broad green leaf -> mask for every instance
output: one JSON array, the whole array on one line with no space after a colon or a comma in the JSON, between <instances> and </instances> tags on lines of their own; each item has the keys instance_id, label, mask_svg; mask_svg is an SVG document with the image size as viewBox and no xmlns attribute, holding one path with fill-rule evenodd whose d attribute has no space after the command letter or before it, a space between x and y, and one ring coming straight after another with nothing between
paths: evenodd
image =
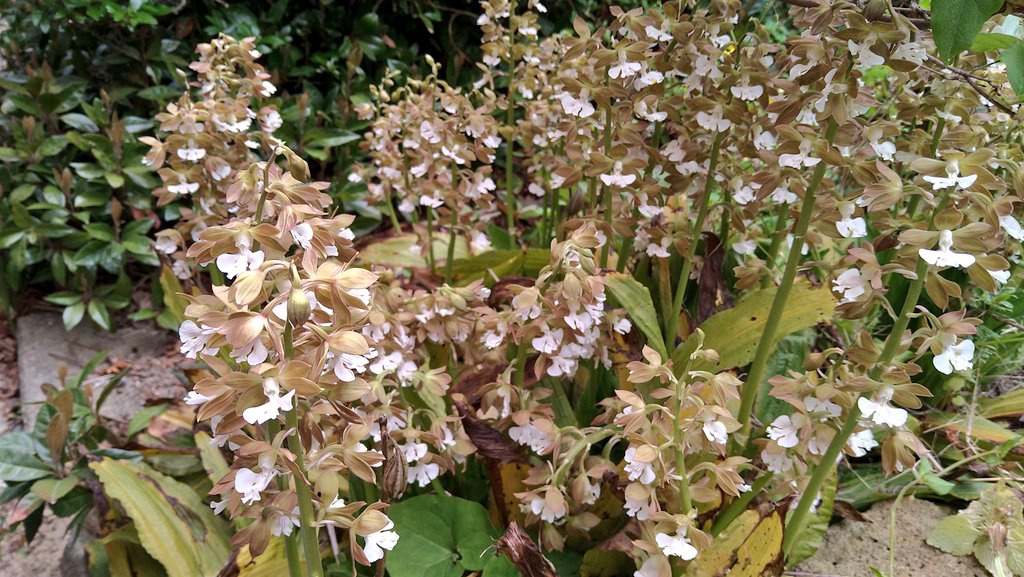
<instances>
[{"instance_id":1,"label":"broad green leaf","mask_svg":"<svg viewBox=\"0 0 1024 577\"><path fill-rule=\"evenodd\" d=\"M230 551L230 540L225 523L216 517L191 488L142 464L121 460L105 459L88 465L94 470L108 495L118 501L135 524L142 544L146 551L162 564L170 577L214 577L222 569Z\"/></svg>"},{"instance_id":2,"label":"broad green leaf","mask_svg":"<svg viewBox=\"0 0 1024 577\"><path fill-rule=\"evenodd\" d=\"M147 428L150 422L157 416L167 409L167 404L158 404L141 410L133 416L129 424L127 435L130 437Z\"/></svg>"},{"instance_id":3,"label":"broad green leaf","mask_svg":"<svg viewBox=\"0 0 1024 577\"><path fill-rule=\"evenodd\" d=\"M490 556L486 554L492 547L499 534L489 521L486 509L478 503L454 497L435 495L423 495L399 502L389 509L388 515L395 523L395 530L401 537L393 551L388 555L387 564L388 572L391 577L460 577L467 571L481 571L489 564Z\"/></svg>"},{"instance_id":4,"label":"broad green leaf","mask_svg":"<svg viewBox=\"0 0 1024 577\"><path fill-rule=\"evenodd\" d=\"M1020 41L1016 41L1006 48L1001 55L1001 60L1006 66L1007 77L1015 93L1019 96L1024 94L1024 44Z\"/></svg>"},{"instance_id":5,"label":"broad green leaf","mask_svg":"<svg viewBox=\"0 0 1024 577\"><path fill-rule=\"evenodd\" d=\"M1009 46L1017 41L1016 37L1006 34L992 32L994 33L979 33L975 38L970 50L974 52L984 52L1001 50Z\"/></svg>"},{"instance_id":6,"label":"broad green leaf","mask_svg":"<svg viewBox=\"0 0 1024 577\"><path fill-rule=\"evenodd\" d=\"M459 280L458 284L463 285L478 279L490 281L495 277L500 278L508 276L525 276L536 277L539 272L549 261L549 251L535 248L505 249L493 250L477 255L453 261L453 276Z\"/></svg>"},{"instance_id":7,"label":"broad green leaf","mask_svg":"<svg viewBox=\"0 0 1024 577\"><path fill-rule=\"evenodd\" d=\"M949 62L956 56L972 46L976 35L980 32L983 25L1003 4L1003 0L932 0L931 22L935 43L943 60Z\"/></svg>"},{"instance_id":8,"label":"broad green leaf","mask_svg":"<svg viewBox=\"0 0 1024 577\"><path fill-rule=\"evenodd\" d=\"M70 114L65 114L60 117L62 121L74 129L84 132L98 132L99 128L95 122L86 115L79 113L68 113Z\"/></svg>"},{"instance_id":9,"label":"broad green leaf","mask_svg":"<svg viewBox=\"0 0 1024 577\"><path fill-rule=\"evenodd\" d=\"M584 554L580 568L580 577L617 577L621 575L629 575L637 569L635 563L631 558L621 551L604 550L595 548L589 550Z\"/></svg>"},{"instance_id":10,"label":"broad green leaf","mask_svg":"<svg viewBox=\"0 0 1024 577\"><path fill-rule=\"evenodd\" d=\"M694 367L714 371L743 366L751 362L761 339L777 288L756 290L738 303L735 307L715 314L699 326L705 334L704 349L714 349L719 355L718 365ZM794 284L775 337L781 339L787 335L807 328L833 317L836 302L829 288L813 288L803 280ZM674 364L679 367L683 361L679 357L693 350L695 335L691 335L672 355Z\"/></svg>"},{"instance_id":11,"label":"broad green leaf","mask_svg":"<svg viewBox=\"0 0 1024 577\"><path fill-rule=\"evenodd\" d=\"M833 509L837 486L837 477L834 471L827 479L820 492L820 501L817 507L807 521L797 540L794 548L786 562L786 566L794 566L813 556L821 546L830 523Z\"/></svg>"},{"instance_id":12,"label":"broad green leaf","mask_svg":"<svg viewBox=\"0 0 1024 577\"><path fill-rule=\"evenodd\" d=\"M954 555L968 555L974 551L974 542L982 533L975 529L968 518L958 514L943 518L935 527L926 539L928 544L941 550Z\"/></svg>"},{"instance_id":13,"label":"broad green leaf","mask_svg":"<svg viewBox=\"0 0 1024 577\"><path fill-rule=\"evenodd\" d=\"M32 485L31 490L34 494L50 504L53 504L69 493L79 483L79 479L75 474L61 479L42 479L37 481Z\"/></svg>"},{"instance_id":14,"label":"broad green leaf","mask_svg":"<svg viewBox=\"0 0 1024 577\"><path fill-rule=\"evenodd\" d=\"M1002 444L1012 440L1019 439L1019 436L1005 426L977 415L972 418L969 425L966 416L952 413L935 413L927 417L928 423L934 427L950 429L964 435L968 435L979 440Z\"/></svg>"},{"instance_id":15,"label":"broad green leaf","mask_svg":"<svg viewBox=\"0 0 1024 577\"><path fill-rule=\"evenodd\" d=\"M605 285L611 294L621 307L625 309L630 319L644 334L648 339L647 345L657 351L663 362L669 358L655 308L649 290L643 285L630 276L615 272L605 276Z\"/></svg>"},{"instance_id":16,"label":"broad green leaf","mask_svg":"<svg viewBox=\"0 0 1024 577\"><path fill-rule=\"evenodd\" d=\"M163 304L165 308L173 317L179 325L184 319L184 311L188 303L187 299L183 295L184 290L170 266L163 266L160 275L159 280L160 286L163 292Z\"/></svg>"},{"instance_id":17,"label":"broad green leaf","mask_svg":"<svg viewBox=\"0 0 1024 577\"><path fill-rule=\"evenodd\" d=\"M53 474L49 465L32 455L5 448L1 448L0 453L0 480L8 482L25 481L43 478Z\"/></svg>"}]
</instances>

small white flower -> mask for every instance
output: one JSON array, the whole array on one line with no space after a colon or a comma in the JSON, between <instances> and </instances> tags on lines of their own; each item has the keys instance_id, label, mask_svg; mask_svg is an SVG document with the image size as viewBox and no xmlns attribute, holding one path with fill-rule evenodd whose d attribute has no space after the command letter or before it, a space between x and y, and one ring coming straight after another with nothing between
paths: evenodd
<instances>
[{"instance_id":1,"label":"small white flower","mask_svg":"<svg viewBox=\"0 0 1024 577\"><path fill-rule=\"evenodd\" d=\"M290 233L294 242L304 249L309 249L311 245L311 241L313 237L313 230L310 224L303 222L291 229Z\"/></svg>"},{"instance_id":2,"label":"small white flower","mask_svg":"<svg viewBox=\"0 0 1024 577\"><path fill-rule=\"evenodd\" d=\"M647 25L644 30L644 32L651 41L658 42L667 42L672 40L673 36L664 29L670 22L666 20L662 23L662 28L656 28L651 25Z\"/></svg>"},{"instance_id":3,"label":"small white flower","mask_svg":"<svg viewBox=\"0 0 1024 577\"><path fill-rule=\"evenodd\" d=\"M659 577L662 572L662 568L667 565L667 561L664 557L658 556L652 556L644 561L640 569L634 572L634 577Z\"/></svg>"},{"instance_id":4,"label":"small white flower","mask_svg":"<svg viewBox=\"0 0 1024 577\"><path fill-rule=\"evenodd\" d=\"M392 551L399 539L398 533L391 530L395 527L393 521L389 520L383 529L368 535L364 538L365 542L363 549L367 559L370 563L374 563L384 557L384 550Z\"/></svg>"},{"instance_id":5,"label":"small white flower","mask_svg":"<svg viewBox=\"0 0 1024 577\"><path fill-rule=\"evenodd\" d=\"M247 468L238 469L234 481L234 490L242 495L242 503L249 504L261 500L261 492L267 488L276 474L274 467L274 455L270 454L260 455L259 461L260 473Z\"/></svg>"},{"instance_id":6,"label":"small white flower","mask_svg":"<svg viewBox=\"0 0 1024 577\"><path fill-rule=\"evenodd\" d=\"M852 435L846 445L852 450L854 457L863 457L871 450L878 446L878 442L874 438L872 431L868 428Z\"/></svg>"},{"instance_id":7,"label":"small white flower","mask_svg":"<svg viewBox=\"0 0 1024 577\"><path fill-rule=\"evenodd\" d=\"M999 216L999 222L1002 229L1011 237L1020 241L1024 241L1024 229L1016 218L1012 215Z\"/></svg>"},{"instance_id":8,"label":"small white flower","mask_svg":"<svg viewBox=\"0 0 1024 577\"><path fill-rule=\"evenodd\" d=\"M623 174L623 165L621 161L616 161L614 164L612 173L600 175L601 181L607 186L627 187L636 181L637 176L634 174Z\"/></svg>"},{"instance_id":9,"label":"small white flower","mask_svg":"<svg viewBox=\"0 0 1024 577\"><path fill-rule=\"evenodd\" d=\"M273 132L280 128L283 124L283 119L277 110L271 110L261 118L264 131Z\"/></svg>"},{"instance_id":10,"label":"small white flower","mask_svg":"<svg viewBox=\"0 0 1024 577\"><path fill-rule=\"evenodd\" d=\"M216 329L204 326L201 327L191 320L185 320L179 328L179 337L182 343L180 348L180 352L189 358L195 359L200 354L204 354L208 352L213 352L207 346L209 339L216 334Z\"/></svg>"},{"instance_id":11,"label":"small white flower","mask_svg":"<svg viewBox=\"0 0 1024 577\"><path fill-rule=\"evenodd\" d=\"M728 434L725 423L719 420L712 420L714 421L705 422L702 429L707 439L713 443L724 444L728 442Z\"/></svg>"},{"instance_id":12,"label":"small white flower","mask_svg":"<svg viewBox=\"0 0 1024 577\"><path fill-rule=\"evenodd\" d=\"M290 536L295 528L301 526L299 518L299 508L296 506L290 514L280 513L274 516L271 522L271 528L273 536Z\"/></svg>"},{"instance_id":13,"label":"small white flower","mask_svg":"<svg viewBox=\"0 0 1024 577\"><path fill-rule=\"evenodd\" d=\"M533 514L538 515L544 522L553 523L566 515L566 509L564 505L552 507L551 503L542 496L533 496L529 503L529 509Z\"/></svg>"},{"instance_id":14,"label":"small white flower","mask_svg":"<svg viewBox=\"0 0 1024 577\"><path fill-rule=\"evenodd\" d=\"M263 262L265 257L262 250L252 251L249 248L241 246L238 253L227 253L219 255L216 260L216 266L229 280L244 272L258 268Z\"/></svg>"},{"instance_id":15,"label":"small white flower","mask_svg":"<svg viewBox=\"0 0 1024 577\"><path fill-rule=\"evenodd\" d=\"M276 93L277 89L270 81L264 80L261 84L259 90L260 95L264 97L268 97Z\"/></svg>"},{"instance_id":16,"label":"small white flower","mask_svg":"<svg viewBox=\"0 0 1024 577\"><path fill-rule=\"evenodd\" d=\"M841 407L837 404L827 400L822 401L813 396L809 396L804 399L804 404L807 412L818 416L820 421L824 422L831 418L838 418L841 414Z\"/></svg>"},{"instance_id":17,"label":"small white flower","mask_svg":"<svg viewBox=\"0 0 1024 577\"><path fill-rule=\"evenodd\" d=\"M845 238L861 238L867 236L866 220L862 217L852 217L856 207L853 202L841 202L838 206L838 210L842 218L836 222L836 226L839 233Z\"/></svg>"},{"instance_id":18,"label":"small white flower","mask_svg":"<svg viewBox=\"0 0 1024 577\"><path fill-rule=\"evenodd\" d=\"M589 98L589 90L584 88L579 98L574 97L570 94L566 92L561 94L557 97L560 101L563 109L565 113L576 116L580 118L586 118L594 114L596 109Z\"/></svg>"},{"instance_id":19,"label":"small white flower","mask_svg":"<svg viewBox=\"0 0 1024 577\"><path fill-rule=\"evenodd\" d=\"M188 182L183 174L178 176L178 184L170 185L166 186L168 191L174 194L182 195L195 193L200 187L199 183Z\"/></svg>"},{"instance_id":20,"label":"small white flower","mask_svg":"<svg viewBox=\"0 0 1024 577\"><path fill-rule=\"evenodd\" d=\"M532 339L531 343L534 349L543 354L551 354L558 350L563 338L564 332L562 329L556 329L552 331L549 326L545 325L541 336Z\"/></svg>"},{"instance_id":21,"label":"small white flower","mask_svg":"<svg viewBox=\"0 0 1024 577\"><path fill-rule=\"evenodd\" d=\"M895 59L911 62L919 66L922 65L927 58L927 52L918 42L904 42L898 44L891 57Z\"/></svg>"},{"instance_id":22,"label":"small white flower","mask_svg":"<svg viewBox=\"0 0 1024 577\"><path fill-rule=\"evenodd\" d=\"M435 463L429 463L421 462L408 467L408 480L409 484L416 482L419 487L425 487L440 475L440 466Z\"/></svg>"},{"instance_id":23,"label":"small white flower","mask_svg":"<svg viewBox=\"0 0 1024 577\"><path fill-rule=\"evenodd\" d=\"M990 275L998 284L1005 284L1009 281L1010 277L1010 270L999 270L997 271L988 271Z\"/></svg>"},{"instance_id":24,"label":"small white flower","mask_svg":"<svg viewBox=\"0 0 1024 577\"><path fill-rule=\"evenodd\" d=\"M813 147L813 142L809 140L802 140L799 146L799 152L795 154L781 154L779 158L779 164L783 167L799 168L804 167L812 167L821 162L821 159L810 155Z\"/></svg>"},{"instance_id":25,"label":"small white flower","mask_svg":"<svg viewBox=\"0 0 1024 577\"><path fill-rule=\"evenodd\" d=\"M885 58L871 51L871 46L873 38L869 37L869 39L862 44L855 43L853 40L848 40L848 46L850 53L858 57L858 62L861 67L868 68L885 64Z\"/></svg>"},{"instance_id":26,"label":"small white flower","mask_svg":"<svg viewBox=\"0 0 1024 577\"><path fill-rule=\"evenodd\" d=\"M262 405L248 408L244 410L242 416L245 421L251 424L262 424L272 419L277 418L282 410L287 411L293 409L293 400L295 393L294 389L282 396L280 393L280 388L275 379L271 378L265 378L263 382L263 391L268 401Z\"/></svg>"},{"instance_id":27,"label":"small white flower","mask_svg":"<svg viewBox=\"0 0 1024 577\"><path fill-rule=\"evenodd\" d=\"M737 254L744 255L752 255L756 252L757 245L756 241L751 239L747 239L733 243L732 248Z\"/></svg>"},{"instance_id":28,"label":"small white flower","mask_svg":"<svg viewBox=\"0 0 1024 577\"><path fill-rule=\"evenodd\" d=\"M852 302L865 293L870 279L863 272L856 268L851 268L846 270L833 280L833 287L834 291L840 294L842 303Z\"/></svg>"},{"instance_id":29,"label":"small white flower","mask_svg":"<svg viewBox=\"0 0 1024 577\"><path fill-rule=\"evenodd\" d=\"M664 236L659 244L649 243L646 248L646 252L650 257L663 258L670 258L670 254L668 250L672 240L669 236Z\"/></svg>"},{"instance_id":30,"label":"small white flower","mask_svg":"<svg viewBox=\"0 0 1024 577\"><path fill-rule=\"evenodd\" d=\"M885 386L878 392L876 402L864 397L858 398L858 406L865 418L869 418L878 425L884 425L892 427L899 427L905 424L908 417L907 411L901 408L891 406L889 402L892 398L894 392L891 387Z\"/></svg>"},{"instance_id":31,"label":"small white flower","mask_svg":"<svg viewBox=\"0 0 1024 577\"><path fill-rule=\"evenodd\" d=\"M177 155L183 160L191 162L195 162L202 159L206 154L206 150L200 147L196 147L193 142L189 140L186 147L177 150Z\"/></svg>"},{"instance_id":32,"label":"small white flower","mask_svg":"<svg viewBox=\"0 0 1024 577\"><path fill-rule=\"evenodd\" d=\"M697 550L679 530L673 535L662 533L656 534L656 543L665 556L675 556L687 561L695 558L699 554Z\"/></svg>"},{"instance_id":33,"label":"small white flower","mask_svg":"<svg viewBox=\"0 0 1024 577\"><path fill-rule=\"evenodd\" d=\"M787 448L791 448L796 446L800 441L799 436L801 429L807 422L806 417L802 414L796 413L792 415L780 415L767 427L767 434L769 438L777 442L780 447Z\"/></svg>"},{"instance_id":34,"label":"small white flower","mask_svg":"<svg viewBox=\"0 0 1024 577\"><path fill-rule=\"evenodd\" d=\"M921 249L919 251L920 257L929 264L942 267L953 266L951 267L967 268L974 264L976 260L974 256L966 253L957 253L952 250L953 244L953 238L951 230L941 230L938 243L939 250Z\"/></svg>"},{"instance_id":35,"label":"small white flower","mask_svg":"<svg viewBox=\"0 0 1024 577\"><path fill-rule=\"evenodd\" d=\"M648 520L653 511L649 499L636 500L630 499L627 495L624 507L628 516L635 518L640 521Z\"/></svg>"},{"instance_id":36,"label":"small white flower","mask_svg":"<svg viewBox=\"0 0 1024 577\"><path fill-rule=\"evenodd\" d=\"M209 397L201 394L193 390L188 392L183 399L183 402L187 405L193 406L197 405L201 405L213 399L213 397Z\"/></svg>"},{"instance_id":37,"label":"small white flower","mask_svg":"<svg viewBox=\"0 0 1024 577\"><path fill-rule=\"evenodd\" d=\"M609 76L614 79L625 78L634 75L642 69L642 64L638 62L631 62L627 60L625 51L620 51L618 54L618 63L615 65L610 67L608 71Z\"/></svg>"},{"instance_id":38,"label":"small white flower","mask_svg":"<svg viewBox=\"0 0 1024 577\"><path fill-rule=\"evenodd\" d=\"M763 95L764 91L763 86L755 84L746 84L742 85L738 84L730 88L731 94L735 97L745 101L755 101Z\"/></svg>"},{"instance_id":39,"label":"small white flower","mask_svg":"<svg viewBox=\"0 0 1024 577\"><path fill-rule=\"evenodd\" d=\"M624 458L627 464L625 468L630 481L635 481L639 480L642 484L647 485L655 481L656 475L653 464L649 462L635 461L636 447L628 447Z\"/></svg>"},{"instance_id":40,"label":"small white flower","mask_svg":"<svg viewBox=\"0 0 1024 577\"><path fill-rule=\"evenodd\" d=\"M529 446L535 453L542 453L554 442L550 435L534 425L532 422L528 422L522 426L512 426L508 431L510 438L522 445Z\"/></svg>"},{"instance_id":41,"label":"small white flower","mask_svg":"<svg viewBox=\"0 0 1024 577\"><path fill-rule=\"evenodd\" d=\"M965 371L973 368L973 359L975 351L975 345L971 340L965 339L958 343L954 344L955 336L944 334L942 339L944 346L941 353L933 357L933 364L936 369L942 373L948 375L955 371Z\"/></svg>"},{"instance_id":42,"label":"small white flower","mask_svg":"<svg viewBox=\"0 0 1024 577\"><path fill-rule=\"evenodd\" d=\"M775 444L768 444L762 452L761 458L768 470L776 474L783 474L793 469L793 460L786 454L786 449Z\"/></svg>"},{"instance_id":43,"label":"small white flower","mask_svg":"<svg viewBox=\"0 0 1024 577\"><path fill-rule=\"evenodd\" d=\"M710 113L702 111L697 112L696 117L697 123L704 128L716 132L722 132L728 129L732 126L732 122L728 119L724 117L724 113L721 106L716 106Z\"/></svg>"},{"instance_id":44,"label":"small white flower","mask_svg":"<svg viewBox=\"0 0 1024 577\"><path fill-rule=\"evenodd\" d=\"M960 172L958 160L954 159L947 162L946 169L947 177L939 177L927 175L922 178L926 181L932 183L934 190L939 190L951 187L957 187L962 189L970 187L977 179L977 175L960 176Z\"/></svg>"}]
</instances>

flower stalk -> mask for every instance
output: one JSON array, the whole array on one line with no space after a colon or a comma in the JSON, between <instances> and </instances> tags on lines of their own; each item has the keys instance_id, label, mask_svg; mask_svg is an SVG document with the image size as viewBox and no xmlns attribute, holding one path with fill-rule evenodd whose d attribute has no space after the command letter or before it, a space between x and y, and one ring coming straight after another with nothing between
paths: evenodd
<instances>
[{"instance_id":1,"label":"flower stalk","mask_svg":"<svg viewBox=\"0 0 1024 577\"><path fill-rule=\"evenodd\" d=\"M749 443L751 427L751 413L760 384L764 377L768 359L776 344L775 339L796 277L807 232L814 210L817 192L823 180L826 169L826 163L822 162L816 166L804 195L799 216L793 233L794 239L788 255L785 269L774 299L742 392L738 417L741 427L734 437L735 441ZM830 119L826 132L826 141L830 146L834 139L838 126L834 120Z\"/></svg>"}]
</instances>

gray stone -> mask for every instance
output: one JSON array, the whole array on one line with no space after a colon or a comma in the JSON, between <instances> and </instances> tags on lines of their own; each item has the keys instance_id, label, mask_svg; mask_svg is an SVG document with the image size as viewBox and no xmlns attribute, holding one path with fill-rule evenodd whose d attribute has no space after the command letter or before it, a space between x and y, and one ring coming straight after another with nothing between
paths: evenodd
<instances>
[{"instance_id":1,"label":"gray stone","mask_svg":"<svg viewBox=\"0 0 1024 577\"><path fill-rule=\"evenodd\" d=\"M870 523L847 520L832 525L827 532L822 545L814 557L800 564L793 575L843 577L874 577L875 573L870 568L875 567L890 577L989 577L987 571L971 556L956 556L945 553L927 544L926 537L941 519L956 512L952 508L927 501L908 498L902 501L897 509L897 521L894 543L895 552L893 573L889 575L889 532L892 501L880 502L864 513Z\"/></svg>"},{"instance_id":2,"label":"gray stone","mask_svg":"<svg viewBox=\"0 0 1024 577\"><path fill-rule=\"evenodd\" d=\"M4 577L88 577L87 558L84 544L92 538L84 532L76 538L73 534L68 532L69 519L61 519L47 512L37 535L30 545L24 543L22 534L9 537L0 544L0 574Z\"/></svg>"},{"instance_id":3,"label":"gray stone","mask_svg":"<svg viewBox=\"0 0 1024 577\"><path fill-rule=\"evenodd\" d=\"M70 332L64 330L61 315L54 313L34 313L19 318L17 325L18 359L22 416L26 428L31 427L45 395L42 388L45 383L58 383L58 370L61 365L67 365L69 379L78 374L86 363L99 352L105 350L109 352L108 361L118 359L128 364L130 371L108 398L101 411L104 417L125 424L142 408L147 399L171 397L176 387L185 385L180 372L164 355L175 336L168 331L154 327L126 327L108 334L83 323ZM84 388L94 390L97 397L111 376L89 375Z\"/></svg>"}]
</instances>

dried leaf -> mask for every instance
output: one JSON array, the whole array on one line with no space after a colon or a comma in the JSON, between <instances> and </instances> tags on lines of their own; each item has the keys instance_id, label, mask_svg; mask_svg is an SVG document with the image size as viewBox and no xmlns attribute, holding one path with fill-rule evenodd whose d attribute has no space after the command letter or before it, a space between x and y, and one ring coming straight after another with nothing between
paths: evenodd
<instances>
[{"instance_id":1,"label":"dried leaf","mask_svg":"<svg viewBox=\"0 0 1024 577\"><path fill-rule=\"evenodd\" d=\"M513 442L502 433L479 419L462 403L456 403L456 407L462 419L463 426L470 439L477 448L480 455L499 464L520 463L527 463L522 451L522 447Z\"/></svg>"},{"instance_id":2,"label":"dried leaf","mask_svg":"<svg viewBox=\"0 0 1024 577\"><path fill-rule=\"evenodd\" d=\"M514 520L509 525L502 537L494 544L499 553L507 557L523 577L559 577L554 567L548 559L544 557L536 543L523 531Z\"/></svg>"}]
</instances>

